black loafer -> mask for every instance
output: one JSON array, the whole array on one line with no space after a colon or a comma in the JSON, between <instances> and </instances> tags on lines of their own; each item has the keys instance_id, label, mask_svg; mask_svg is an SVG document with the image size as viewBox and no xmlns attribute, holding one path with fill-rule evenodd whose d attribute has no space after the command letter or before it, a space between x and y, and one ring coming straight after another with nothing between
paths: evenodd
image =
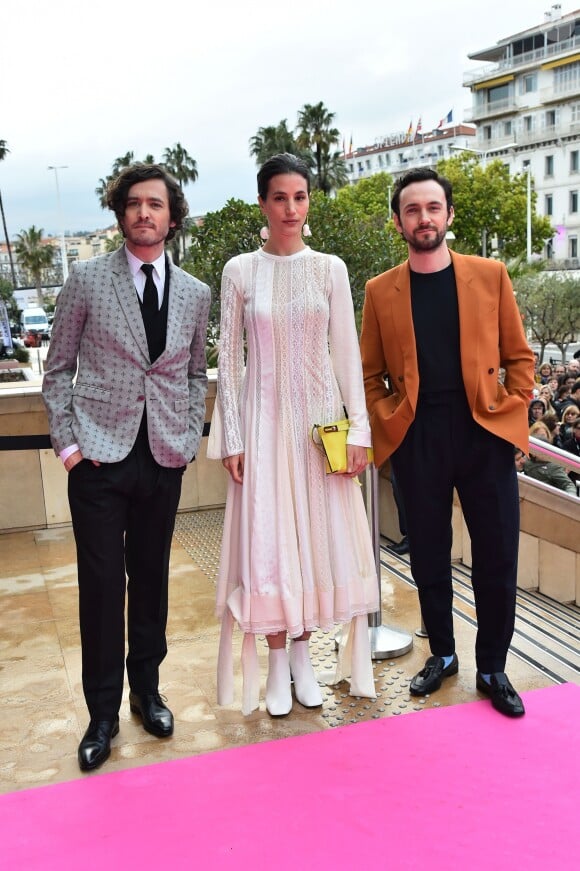
<instances>
[{"instance_id":1,"label":"black loafer","mask_svg":"<svg viewBox=\"0 0 580 871\"><path fill-rule=\"evenodd\" d=\"M392 544L388 545L388 550L398 555L403 555L408 554L410 550L407 536L404 536L401 541L397 544Z\"/></svg>"},{"instance_id":2,"label":"black loafer","mask_svg":"<svg viewBox=\"0 0 580 871\"><path fill-rule=\"evenodd\" d=\"M410 685L410 691L411 695L420 696L427 695L439 689L444 678L457 674L458 670L458 658L454 652L452 661L446 668L442 657L436 656L432 656L428 658L423 669L412 678Z\"/></svg>"},{"instance_id":3,"label":"black loafer","mask_svg":"<svg viewBox=\"0 0 580 871\"><path fill-rule=\"evenodd\" d=\"M511 684L505 673L501 672L491 674L490 683L484 680L479 671L476 674L476 686L479 691L490 697L493 707L501 713L507 716L514 717L519 717L525 715L525 709L522 700Z\"/></svg>"},{"instance_id":4,"label":"black loafer","mask_svg":"<svg viewBox=\"0 0 580 871\"><path fill-rule=\"evenodd\" d=\"M172 713L169 708L165 705L159 693L141 694L140 695L130 692L129 699L131 712L141 715L144 729L157 737L168 737L173 734L174 726L174 721Z\"/></svg>"},{"instance_id":5,"label":"black loafer","mask_svg":"<svg viewBox=\"0 0 580 871\"><path fill-rule=\"evenodd\" d=\"M81 771L90 771L102 765L109 758L111 739L119 733L119 721L116 717L114 720L91 720L78 748L78 761Z\"/></svg>"}]
</instances>

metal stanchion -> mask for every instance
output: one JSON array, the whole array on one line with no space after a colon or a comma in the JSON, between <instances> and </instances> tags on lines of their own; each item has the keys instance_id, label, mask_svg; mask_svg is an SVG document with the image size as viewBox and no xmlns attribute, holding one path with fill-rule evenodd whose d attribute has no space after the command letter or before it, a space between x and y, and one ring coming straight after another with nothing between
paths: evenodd
<instances>
[{"instance_id":1,"label":"metal stanchion","mask_svg":"<svg viewBox=\"0 0 580 871\"><path fill-rule=\"evenodd\" d=\"M380 545L379 516L379 501L378 494L379 478L378 471L372 463L365 470L364 492L365 504L370 526L376 565L377 579L379 590L379 610L368 617L372 659L394 658L403 655L413 648L413 637L408 633L382 625Z\"/></svg>"},{"instance_id":2,"label":"metal stanchion","mask_svg":"<svg viewBox=\"0 0 580 871\"><path fill-rule=\"evenodd\" d=\"M421 637L428 638L428 634L425 627L424 622L422 616L421 619L421 623L420 627L416 630L415 629L415 634L419 637Z\"/></svg>"},{"instance_id":3,"label":"metal stanchion","mask_svg":"<svg viewBox=\"0 0 580 871\"><path fill-rule=\"evenodd\" d=\"M368 615L369 635L372 660L378 660L402 656L413 648L413 637L409 633L382 625L381 584L379 511L378 486L378 472L374 465L370 464L366 469L363 485L363 494L372 540L379 594L379 611ZM335 635L335 643L338 648L342 633L340 629Z\"/></svg>"}]
</instances>

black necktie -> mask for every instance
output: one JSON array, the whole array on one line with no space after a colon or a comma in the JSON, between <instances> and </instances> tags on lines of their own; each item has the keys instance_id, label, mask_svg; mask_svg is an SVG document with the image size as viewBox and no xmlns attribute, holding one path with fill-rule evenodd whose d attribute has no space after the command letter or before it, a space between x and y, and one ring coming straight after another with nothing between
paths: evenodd
<instances>
[{"instance_id":1,"label":"black necktie","mask_svg":"<svg viewBox=\"0 0 580 871\"><path fill-rule=\"evenodd\" d=\"M155 315L158 311L158 295L156 286L153 277L153 272L154 268L152 264L147 264L143 263L140 269L145 273L146 277L143 296L144 319L148 315Z\"/></svg>"}]
</instances>

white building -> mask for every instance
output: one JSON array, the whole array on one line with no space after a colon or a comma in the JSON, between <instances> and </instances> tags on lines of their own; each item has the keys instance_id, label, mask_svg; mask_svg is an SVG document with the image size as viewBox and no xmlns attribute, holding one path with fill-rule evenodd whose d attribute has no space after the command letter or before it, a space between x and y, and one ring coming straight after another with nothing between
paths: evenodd
<instances>
[{"instance_id":1,"label":"white building","mask_svg":"<svg viewBox=\"0 0 580 871\"><path fill-rule=\"evenodd\" d=\"M471 90L473 101L470 118L477 126L476 148L484 159L491 154L502 159L513 173L530 172L537 195L536 211L551 218L555 235L546 246L545 255L555 267L576 268L580 262L580 10L563 16L559 3L547 12L543 23L501 40L495 45L470 54L470 60L488 62L465 74L463 84Z\"/></svg>"},{"instance_id":2,"label":"white building","mask_svg":"<svg viewBox=\"0 0 580 871\"><path fill-rule=\"evenodd\" d=\"M344 156L348 177L351 184L380 172L387 172L396 178L411 169L419 167L430 167L435 168L439 160L448 158L457 153L457 148L473 149L476 135L476 127L470 124L442 124L439 128L424 134L420 132L408 133L401 132L381 137L373 145L351 150Z\"/></svg>"},{"instance_id":3,"label":"white building","mask_svg":"<svg viewBox=\"0 0 580 871\"><path fill-rule=\"evenodd\" d=\"M85 260L102 253L106 253L108 241L113 239L118 231L116 226L112 226L104 230L100 230L76 236L65 236L65 243L68 265L78 260ZM46 270L42 280L47 294L58 292L62 283L62 254L60 237L49 236L43 240L43 244L52 246L55 250L52 268ZM11 241L11 248L12 260L17 285L20 289L15 296L19 303L24 302L36 303L36 288L27 288L29 277L20 266L15 248L15 242ZM6 243L0 242L0 277L12 282L12 270Z\"/></svg>"}]
</instances>

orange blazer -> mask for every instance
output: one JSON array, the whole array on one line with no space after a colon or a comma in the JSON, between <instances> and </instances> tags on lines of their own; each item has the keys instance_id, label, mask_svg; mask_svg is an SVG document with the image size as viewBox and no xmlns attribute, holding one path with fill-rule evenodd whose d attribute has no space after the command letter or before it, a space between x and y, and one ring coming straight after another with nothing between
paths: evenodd
<instances>
[{"instance_id":1,"label":"orange blazer","mask_svg":"<svg viewBox=\"0 0 580 871\"><path fill-rule=\"evenodd\" d=\"M534 356L527 342L512 286L503 262L450 252L456 278L460 331L460 351L463 380L468 403L475 421L489 431L528 452L528 404L534 384ZM419 394L419 372L412 315L409 266L406 262L368 281L363 312L361 339L361 351L367 407L369 412L376 465L381 466L400 444L414 418ZM506 371L502 383L499 376L501 367Z\"/></svg>"}]
</instances>

